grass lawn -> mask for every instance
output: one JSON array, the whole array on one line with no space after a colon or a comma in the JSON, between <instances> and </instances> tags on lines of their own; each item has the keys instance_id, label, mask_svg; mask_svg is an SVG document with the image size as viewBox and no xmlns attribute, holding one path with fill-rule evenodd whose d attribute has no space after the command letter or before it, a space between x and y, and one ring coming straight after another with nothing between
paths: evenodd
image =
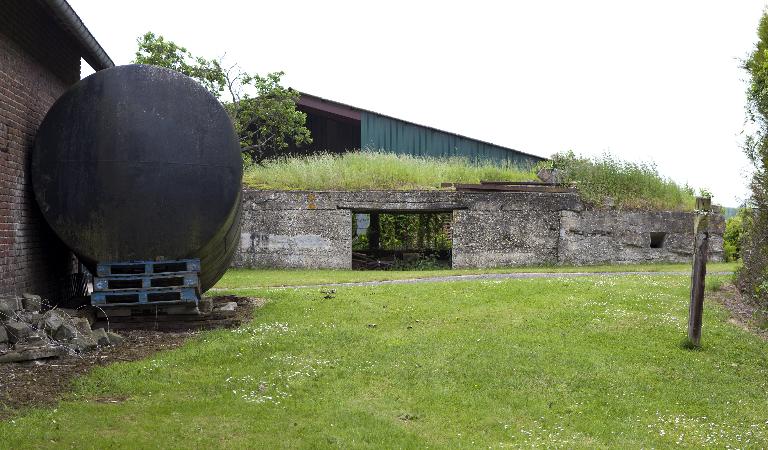
<instances>
[{"instance_id":1,"label":"grass lawn","mask_svg":"<svg viewBox=\"0 0 768 450\"><path fill-rule=\"evenodd\" d=\"M768 443L768 343L727 322L728 314L715 304L706 304L702 351L681 348L687 321L688 276L598 276L579 278L476 281L337 288L334 298L325 298L319 289L255 289L247 294L270 299L251 324L240 329L204 333L180 349L162 353L152 359L97 368L55 409L37 409L0 425L0 448L46 447L107 448L118 447L165 448L218 447L302 448L547 447L762 447ZM711 276L709 285L717 285L729 276Z\"/></svg>"},{"instance_id":2,"label":"grass lawn","mask_svg":"<svg viewBox=\"0 0 768 450\"><path fill-rule=\"evenodd\" d=\"M238 289L258 287L303 286L332 283L379 281L402 279L412 279L458 275L493 273L552 273L636 272L690 272L691 264L636 264L634 265L608 265L565 267L521 267L486 269L461 269L398 271L373 270L369 271L355 270L303 270L267 269L261 270L237 269L229 270L216 286L217 289ZM707 272L730 272L737 269L741 263L709 263ZM221 292L212 292L214 296Z\"/></svg>"}]
</instances>

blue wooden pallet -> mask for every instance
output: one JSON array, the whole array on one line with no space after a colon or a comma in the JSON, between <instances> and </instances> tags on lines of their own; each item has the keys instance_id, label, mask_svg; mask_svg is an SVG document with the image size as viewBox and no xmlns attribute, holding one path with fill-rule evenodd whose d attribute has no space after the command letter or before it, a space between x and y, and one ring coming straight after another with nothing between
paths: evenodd
<instances>
[{"instance_id":1,"label":"blue wooden pallet","mask_svg":"<svg viewBox=\"0 0 768 450\"><path fill-rule=\"evenodd\" d=\"M199 290L194 287L184 287L182 288L163 288L135 289L131 290L127 289L96 291L91 294L91 301L92 305L101 307L108 306L130 306L141 305L172 304L192 302L196 303L200 300Z\"/></svg>"},{"instance_id":2,"label":"blue wooden pallet","mask_svg":"<svg viewBox=\"0 0 768 450\"><path fill-rule=\"evenodd\" d=\"M142 289L166 287L194 287L199 289L199 277L197 272L178 272L149 275L114 275L106 277L94 277L93 286L95 291L100 291L107 290Z\"/></svg>"},{"instance_id":3,"label":"blue wooden pallet","mask_svg":"<svg viewBox=\"0 0 768 450\"><path fill-rule=\"evenodd\" d=\"M200 272L200 259L184 259L182 260L156 261L133 261L98 263L96 270L96 276L101 277L132 275L136 276L141 275L147 275L164 274L184 272Z\"/></svg>"}]
</instances>

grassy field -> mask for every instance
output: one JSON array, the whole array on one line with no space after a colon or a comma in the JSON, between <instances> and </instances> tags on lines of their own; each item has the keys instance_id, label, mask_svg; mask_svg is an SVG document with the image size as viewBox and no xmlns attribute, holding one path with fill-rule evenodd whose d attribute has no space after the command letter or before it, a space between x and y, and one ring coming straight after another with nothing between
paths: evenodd
<instances>
[{"instance_id":1,"label":"grassy field","mask_svg":"<svg viewBox=\"0 0 768 450\"><path fill-rule=\"evenodd\" d=\"M536 175L529 171L522 171L513 167L501 167L490 164L473 165L460 158L444 159L424 158L386 153L380 153L364 151L335 155L327 154L277 160L250 167L244 174L243 182L247 186L260 189L303 190L358 190L383 189L398 190L421 189L439 189L442 182L471 183L478 183L482 180L515 181L526 181L536 179Z\"/></svg>"},{"instance_id":2,"label":"grassy field","mask_svg":"<svg viewBox=\"0 0 768 450\"><path fill-rule=\"evenodd\" d=\"M264 270L236 269L228 271L216 286L217 291L211 295L218 295L221 289L288 286L305 286L332 283L365 282L436 277L490 273L550 273L640 272L687 272L691 270L691 264L634 264L632 265L608 265L557 267L514 267L486 269L404 270L372 270L368 271L356 270L333 270L329 269L311 270L262 269ZM739 263L711 263L707 266L709 272L733 272L739 267Z\"/></svg>"},{"instance_id":3,"label":"grassy field","mask_svg":"<svg viewBox=\"0 0 768 450\"><path fill-rule=\"evenodd\" d=\"M269 299L251 324L240 329L204 333L180 349L156 355L153 359L96 368L58 408L34 410L0 425L0 448L115 448L257 447L262 448L455 448L556 447L575 448L764 447L768 441L768 343L727 322L728 314L715 304L706 304L702 351L682 349L688 302L688 276L598 276L581 278L505 280L337 288L334 298L326 298L320 289L255 289L247 293ZM709 277L711 287L729 277Z\"/></svg>"}]
</instances>

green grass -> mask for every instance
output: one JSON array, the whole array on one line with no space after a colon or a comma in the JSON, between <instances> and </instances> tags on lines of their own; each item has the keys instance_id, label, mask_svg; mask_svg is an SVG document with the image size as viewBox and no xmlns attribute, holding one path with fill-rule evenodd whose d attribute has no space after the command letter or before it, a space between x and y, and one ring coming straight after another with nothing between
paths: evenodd
<instances>
[{"instance_id":1,"label":"green grass","mask_svg":"<svg viewBox=\"0 0 768 450\"><path fill-rule=\"evenodd\" d=\"M0 424L0 448L201 448L417 448L554 447L579 448L762 447L768 442L765 408L768 403L768 343L727 322L728 315L717 305L706 304L702 350L693 351L682 349L688 304L688 276L628 276L596 276L584 278L506 280L337 288L335 297L327 300L319 289L257 289L249 293L270 299L251 324L238 330L205 332L180 349L159 354L148 360L100 367L79 382L74 393L55 408L35 410ZM126 399L117 403L98 402L103 397Z\"/></svg>"},{"instance_id":2,"label":"green grass","mask_svg":"<svg viewBox=\"0 0 768 450\"><path fill-rule=\"evenodd\" d=\"M695 205L694 191L689 186L682 186L660 175L653 163L637 163L620 160L608 154L601 157L592 158L580 157L569 152L554 155L548 164L558 169L563 182L574 183L580 194L584 200L597 206L603 206L609 201L616 206L637 209L693 211Z\"/></svg>"},{"instance_id":3,"label":"green grass","mask_svg":"<svg viewBox=\"0 0 768 450\"><path fill-rule=\"evenodd\" d=\"M439 189L442 182L475 183L486 180L503 181L519 181L538 180L534 171L526 171L511 167L499 167L490 163L474 164L463 158L438 159L369 151L361 151L338 155L324 154L280 159L249 167L244 174L244 184L250 188L284 190L388 190ZM543 164L558 168L563 182L574 184L583 198L588 202L601 207L610 202L619 207L658 210L693 210L695 202L692 189L678 184L660 175L653 164L622 161L609 155L596 158L579 157L571 153L555 154L552 160Z\"/></svg>"},{"instance_id":4,"label":"green grass","mask_svg":"<svg viewBox=\"0 0 768 450\"><path fill-rule=\"evenodd\" d=\"M346 153L342 155L323 154L271 161L248 168L244 175L243 181L246 186L259 189L294 190L381 190L439 189L442 182L471 183L478 183L482 180L517 181L532 180L536 178L535 173L523 171L513 167L501 167L490 164L473 165L463 158L440 159L364 151Z\"/></svg>"},{"instance_id":5,"label":"green grass","mask_svg":"<svg viewBox=\"0 0 768 450\"><path fill-rule=\"evenodd\" d=\"M631 265L608 265L557 267L540 267L536 266L483 269L407 270L399 271L395 270L379 271L316 269L309 270L299 269L290 270L282 269L233 269L228 271L215 287L217 290L221 289L287 286L305 286L322 284L395 280L490 273L518 273L531 272L535 273L612 272L687 272L691 270L691 264L635 264ZM733 272L739 267L739 263L711 263L707 265L709 272ZM218 295L219 291L211 294Z\"/></svg>"}]
</instances>

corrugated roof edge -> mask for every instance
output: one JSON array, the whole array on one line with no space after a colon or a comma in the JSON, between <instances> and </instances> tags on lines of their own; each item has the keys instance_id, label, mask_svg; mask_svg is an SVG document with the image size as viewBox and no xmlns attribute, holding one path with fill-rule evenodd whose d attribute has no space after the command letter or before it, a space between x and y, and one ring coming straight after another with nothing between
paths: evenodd
<instances>
[{"instance_id":1,"label":"corrugated roof edge","mask_svg":"<svg viewBox=\"0 0 768 450\"><path fill-rule=\"evenodd\" d=\"M74 37L83 50L83 59L96 71L102 70L107 68L114 67L115 64L96 40L70 5L64 0L41 0L41 2L49 8L62 27Z\"/></svg>"},{"instance_id":2,"label":"corrugated roof edge","mask_svg":"<svg viewBox=\"0 0 768 450\"><path fill-rule=\"evenodd\" d=\"M535 155L518 150L496 144L491 142L473 138L456 133L443 130L433 127L416 123L373 111L353 106L332 100L327 99L300 91L298 91L301 96L306 96L310 98L335 105L338 107L345 107L355 111L368 113L377 115L420 127L456 136L462 138L505 149L509 151L514 152L545 161L550 158Z\"/></svg>"}]
</instances>

